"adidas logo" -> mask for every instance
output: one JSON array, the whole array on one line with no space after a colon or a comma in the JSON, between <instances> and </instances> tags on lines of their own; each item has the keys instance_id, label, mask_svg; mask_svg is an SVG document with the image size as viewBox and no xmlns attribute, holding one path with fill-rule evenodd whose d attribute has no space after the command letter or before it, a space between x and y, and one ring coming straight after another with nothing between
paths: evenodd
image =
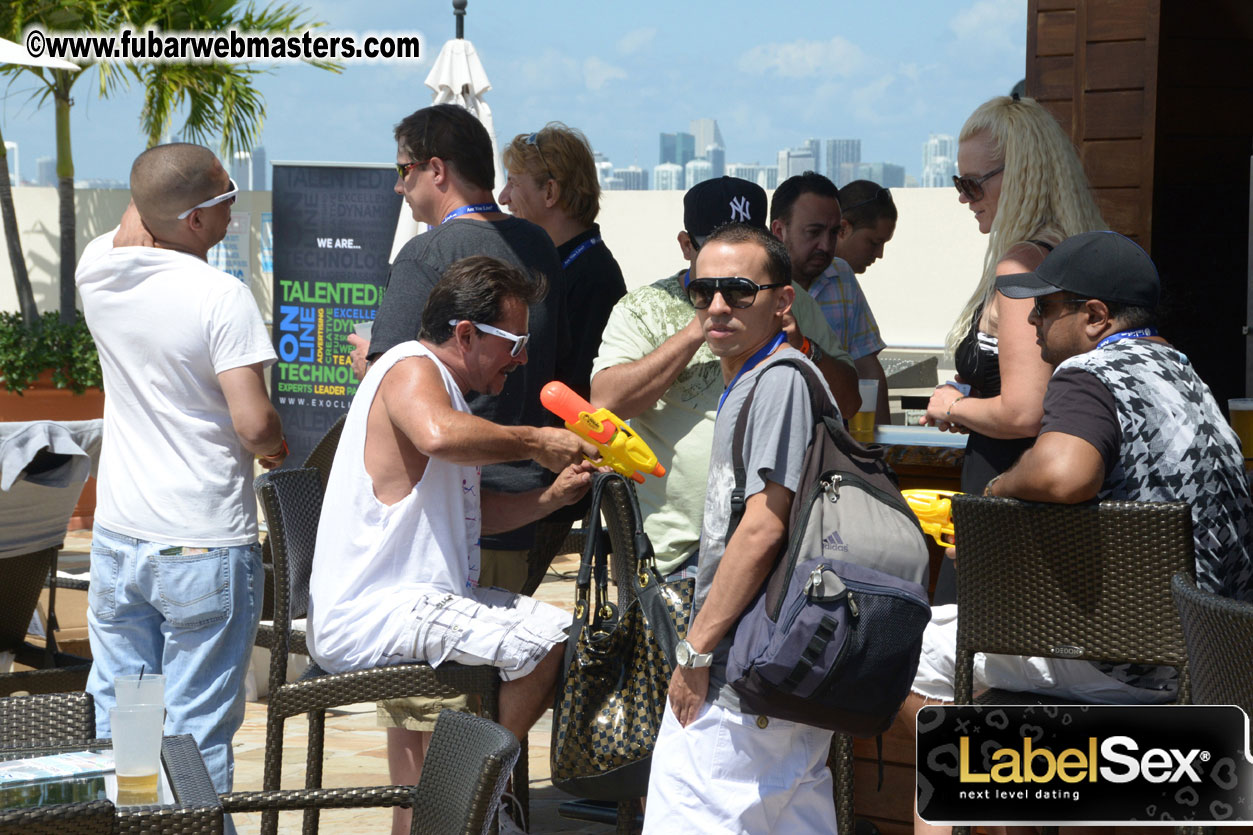
<instances>
[{"instance_id":1,"label":"adidas logo","mask_svg":"<svg viewBox=\"0 0 1253 835\"><path fill-rule=\"evenodd\" d=\"M822 548L823 552L830 551L848 552L849 548L843 541L837 532L833 531L822 541Z\"/></svg>"}]
</instances>

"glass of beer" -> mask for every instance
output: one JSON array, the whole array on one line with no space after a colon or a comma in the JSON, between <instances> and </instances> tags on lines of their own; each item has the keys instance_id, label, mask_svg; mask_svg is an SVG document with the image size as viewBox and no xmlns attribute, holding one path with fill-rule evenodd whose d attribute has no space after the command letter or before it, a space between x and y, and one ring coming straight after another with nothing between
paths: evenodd
<instances>
[{"instance_id":1,"label":"glass of beer","mask_svg":"<svg viewBox=\"0 0 1253 835\"><path fill-rule=\"evenodd\" d=\"M160 704L117 707L110 709L110 719L118 792L117 805L150 805L158 802L158 772L163 731L164 709Z\"/></svg>"},{"instance_id":2,"label":"glass of beer","mask_svg":"<svg viewBox=\"0 0 1253 835\"><path fill-rule=\"evenodd\" d=\"M850 421L850 433L854 439L862 443L873 443L878 390L879 381L874 379L862 379L858 381L861 405L858 411Z\"/></svg>"},{"instance_id":3,"label":"glass of beer","mask_svg":"<svg viewBox=\"0 0 1253 835\"><path fill-rule=\"evenodd\" d=\"M1253 398L1236 398L1228 401L1231 424L1241 442L1242 452L1246 470L1253 469Z\"/></svg>"}]
</instances>

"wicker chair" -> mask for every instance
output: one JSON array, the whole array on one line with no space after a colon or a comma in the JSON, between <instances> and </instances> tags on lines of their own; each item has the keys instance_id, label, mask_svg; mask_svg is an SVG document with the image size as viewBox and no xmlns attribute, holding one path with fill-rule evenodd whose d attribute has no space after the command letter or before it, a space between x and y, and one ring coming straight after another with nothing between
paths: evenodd
<instances>
[{"instance_id":1,"label":"wicker chair","mask_svg":"<svg viewBox=\"0 0 1253 835\"><path fill-rule=\"evenodd\" d=\"M1170 577L1180 572L1191 579L1195 573L1191 515L1187 503L1147 503L1108 501L1095 505L1056 505L958 495L952 503L958 551L958 624L955 681L956 704L1074 703L1070 701L994 689L973 697L973 666L975 652L1176 666L1180 672L1178 702L1188 703L1188 661L1179 619L1170 597ZM969 832L967 827L955 827L953 832Z\"/></svg>"},{"instance_id":2,"label":"wicker chair","mask_svg":"<svg viewBox=\"0 0 1253 835\"><path fill-rule=\"evenodd\" d=\"M32 747L59 742L87 742L96 738L94 704L93 696L84 692L0 698L0 748Z\"/></svg>"},{"instance_id":3,"label":"wicker chair","mask_svg":"<svg viewBox=\"0 0 1253 835\"><path fill-rule=\"evenodd\" d=\"M107 800L19 808L0 809L0 835L112 835L115 829L115 808L113 803Z\"/></svg>"},{"instance_id":4,"label":"wicker chair","mask_svg":"<svg viewBox=\"0 0 1253 835\"><path fill-rule=\"evenodd\" d=\"M339 442L347 416L346 412L330 427L307 456L302 466L306 468L313 468L319 471L324 489L327 483Z\"/></svg>"},{"instance_id":5,"label":"wicker chair","mask_svg":"<svg viewBox=\"0 0 1253 835\"><path fill-rule=\"evenodd\" d=\"M284 805L270 804L249 805L246 797L229 804L231 811L262 811L262 835L276 834L278 808L305 808L304 834L315 835L318 825L318 806L329 806L338 789L321 789L326 709L344 705L417 695L447 697L467 693L480 695L485 715L497 716L499 679L495 668L443 664L436 670L425 664L406 664L330 675L314 665L298 681L286 683L286 668L288 653L307 654L305 634L291 630L291 620L307 615L308 589L323 495L320 473L312 468L265 473L256 480L255 489L268 521L275 566L275 642L271 650L270 691L267 713L266 753L263 785L267 793L281 788L283 729L286 718L308 712L309 723L305 794L289 795ZM356 792L354 805L395 805L397 793L384 788L382 795L363 790ZM526 809L526 773L514 781L520 801Z\"/></svg>"},{"instance_id":6,"label":"wicker chair","mask_svg":"<svg viewBox=\"0 0 1253 835\"><path fill-rule=\"evenodd\" d=\"M490 831L494 821L494 816L511 770L519 757L520 747L518 740L505 728L487 719L445 709L437 720L413 803L412 835L484 835Z\"/></svg>"},{"instance_id":7,"label":"wicker chair","mask_svg":"<svg viewBox=\"0 0 1253 835\"><path fill-rule=\"evenodd\" d=\"M1253 604L1241 602L1199 589L1190 577L1181 573L1172 579L1172 593L1179 612L1188 653L1192 700L1194 704L1237 705L1253 716Z\"/></svg>"},{"instance_id":8,"label":"wicker chair","mask_svg":"<svg viewBox=\"0 0 1253 835\"><path fill-rule=\"evenodd\" d=\"M91 663L90 659L59 652L54 638L55 620L56 566L59 548L55 546L29 553L0 559L0 566L5 580L0 599L0 651L13 652L17 663L34 669L0 674L0 696L23 691L29 693L54 693L84 690ZM43 648L26 642L26 635L41 592L46 585L49 590L49 618L45 627L46 643Z\"/></svg>"}]
</instances>

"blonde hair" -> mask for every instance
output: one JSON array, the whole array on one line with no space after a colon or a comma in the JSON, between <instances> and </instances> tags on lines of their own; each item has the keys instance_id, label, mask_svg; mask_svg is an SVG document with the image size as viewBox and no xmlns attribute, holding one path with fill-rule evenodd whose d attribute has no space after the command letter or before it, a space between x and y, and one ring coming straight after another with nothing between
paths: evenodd
<instances>
[{"instance_id":1,"label":"blonde hair","mask_svg":"<svg viewBox=\"0 0 1253 835\"><path fill-rule=\"evenodd\" d=\"M560 185L560 193L557 204L568 217L589 226L595 221L599 211L600 187L590 144L582 132L558 122L551 122L534 134L518 134L501 153L505 167L509 172L530 175L541 188L550 176Z\"/></svg>"},{"instance_id":2,"label":"blonde hair","mask_svg":"<svg viewBox=\"0 0 1253 835\"><path fill-rule=\"evenodd\" d=\"M990 99L974 111L960 130L959 143L981 135L990 140L993 155L1005 164L997 211L991 227L981 280L948 335L947 346L951 352L970 332L980 311L993 297L997 265L1013 247L1032 240L1045 240L1056 243L1081 232L1107 230L1074 147L1052 115L1034 99L1003 96Z\"/></svg>"}]
</instances>

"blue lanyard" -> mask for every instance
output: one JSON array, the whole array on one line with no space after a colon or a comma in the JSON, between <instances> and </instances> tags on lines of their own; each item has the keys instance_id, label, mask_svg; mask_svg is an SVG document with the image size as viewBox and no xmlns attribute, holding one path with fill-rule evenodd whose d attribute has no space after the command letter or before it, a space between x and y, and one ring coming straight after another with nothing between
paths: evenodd
<instances>
[{"instance_id":1,"label":"blue lanyard","mask_svg":"<svg viewBox=\"0 0 1253 835\"><path fill-rule=\"evenodd\" d=\"M1158 336L1158 330L1155 326L1136 330L1119 332L1106 337L1100 341L1096 347L1099 349L1121 340L1154 337Z\"/></svg>"},{"instance_id":2,"label":"blue lanyard","mask_svg":"<svg viewBox=\"0 0 1253 835\"><path fill-rule=\"evenodd\" d=\"M475 204L463 206L448 213L441 222L441 225L451 220L467 214L477 213L500 212L499 207L495 202L487 203Z\"/></svg>"},{"instance_id":3,"label":"blue lanyard","mask_svg":"<svg viewBox=\"0 0 1253 835\"><path fill-rule=\"evenodd\" d=\"M742 376L779 348L787 339L786 333L780 332L772 341L761 348L748 359L728 385L720 397L718 407L719 412L731 390Z\"/></svg>"},{"instance_id":4,"label":"blue lanyard","mask_svg":"<svg viewBox=\"0 0 1253 835\"><path fill-rule=\"evenodd\" d=\"M603 237L595 236L579 244L563 261L563 269L567 268L580 256L589 249L600 243Z\"/></svg>"}]
</instances>

